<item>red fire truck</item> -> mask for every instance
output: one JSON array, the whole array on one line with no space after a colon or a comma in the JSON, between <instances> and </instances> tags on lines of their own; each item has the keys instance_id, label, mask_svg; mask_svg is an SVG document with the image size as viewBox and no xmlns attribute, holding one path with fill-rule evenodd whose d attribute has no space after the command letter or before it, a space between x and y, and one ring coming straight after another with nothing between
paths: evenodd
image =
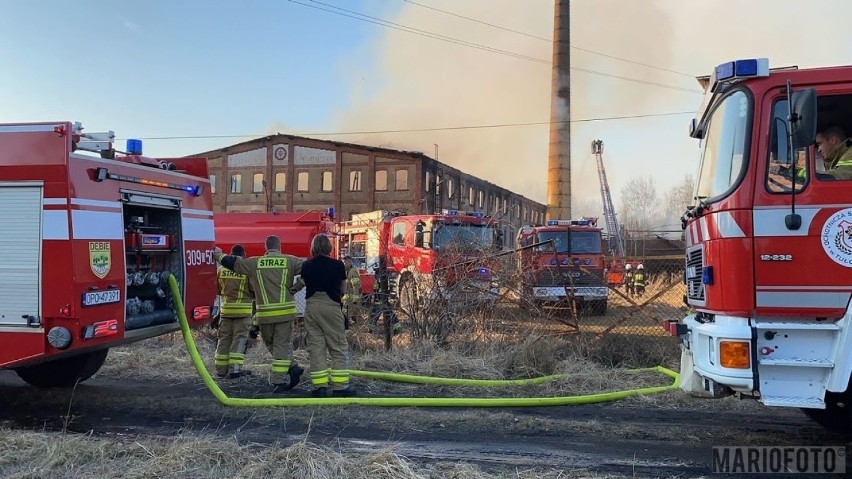
<instances>
[{"instance_id":1,"label":"red fire truck","mask_svg":"<svg viewBox=\"0 0 852 479\"><path fill-rule=\"evenodd\" d=\"M140 140L129 140L123 156L116 156L113 132L85 134L79 122L0 124L0 345L0 369L14 369L23 380L36 386L68 386L90 378L102 365L110 347L175 331L179 329L168 284L168 274L177 276L191 323L201 324L210 318L215 296L215 265L213 259L213 217L206 158L154 159L142 156Z\"/></svg>"},{"instance_id":2,"label":"red fire truck","mask_svg":"<svg viewBox=\"0 0 852 479\"><path fill-rule=\"evenodd\" d=\"M397 291L399 300L412 302L429 295L436 288L451 287L464 277L464 286L474 288L484 298L497 296L496 280L487 258L502 249L502 237L495 220L479 212L443 210L441 214L408 215L383 210L353 215L353 219L338 226L341 253L350 255L362 272L362 292L366 295L372 294L376 276L386 273L390 276L391 289Z\"/></svg>"},{"instance_id":3,"label":"red fire truck","mask_svg":"<svg viewBox=\"0 0 852 479\"><path fill-rule=\"evenodd\" d=\"M852 317L849 306L852 295L852 183L830 165L852 144L852 66L806 69L788 68L769 70L768 59L746 59L720 64L709 77L699 79L706 88L705 99L691 127L691 136L703 145L694 204L684 215L686 250L685 279L687 289L686 302L695 313L663 325L683 340L682 386L685 391L717 397L734 394L755 398L767 406L796 407L824 426L849 429L852 425L852 389L848 388L852 371ZM829 128L831 134L816 136Z\"/></svg>"},{"instance_id":4,"label":"red fire truck","mask_svg":"<svg viewBox=\"0 0 852 479\"><path fill-rule=\"evenodd\" d=\"M517 237L517 244L520 249L519 259L521 269L524 273L521 286L522 302L545 305L563 302L570 296L583 305L593 314L605 314L608 300L608 283L605 271L605 257L603 251L602 230L597 225L597 219L585 217L578 220L548 220L544 226L525 226L520 228Z\"/></svg>"},{"instance_id":5,"label":"red fire truck","mask_svg":"<svg viewBox=\"0 0 852 479\"><path fill-rule=\"evenodd\" d=\"M305 212L231 213L214 213L216 244L227 253L234 244L242 244L246 249L247 256L259 256L265 253L265 238L270 235L277 235L281 240L283 253L305 258L310 257L310 243L316 234L334 234L335 226L332 218L328 213L319 211L309 211Z\"/></svg>"}]
</instances>

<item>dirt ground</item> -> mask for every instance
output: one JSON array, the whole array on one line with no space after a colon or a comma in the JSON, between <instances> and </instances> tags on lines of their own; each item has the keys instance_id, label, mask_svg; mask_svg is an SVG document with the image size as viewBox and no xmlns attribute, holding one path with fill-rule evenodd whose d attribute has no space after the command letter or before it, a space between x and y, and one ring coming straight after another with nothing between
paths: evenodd
<instances>
[{"instance_id":1,"label":"dirt ground","mask_svg":"<svg viewBox=\"0 0 852 479\"><path fill-rule=\"evenodd\" d=\"M186 375L168 371L139 379L122 377L109 368L75 389L42 390L27 386L11 371L0 371L0 435L21 431L84 433L92 437L129 439L138 443L146 438L209 435L248 444L287 445L306 440L345 453L367 453L388 449L416 464L460 463L475 465L485 477L520 477L520 471L552 477L711 477L711 446L730 445L851 445L850 440L825 432L797 410L765 408L753 402L734 399L706 400L687 398L676 391L604 404L545 408L377 408L354 406L246 409L224 407L217 402L183 359L172 366ZM363 396L419 396L446 395L442 387L388 384L357 378ZM232 397L271 397L263 377L251 377L224 383L225 392ZM303 383L288 395L306 397L311 386ZM125 353L145 346L145 342L124 349ZM659 378L659 384L668 384L668 378Z\"/></svg>"}]
</instances>

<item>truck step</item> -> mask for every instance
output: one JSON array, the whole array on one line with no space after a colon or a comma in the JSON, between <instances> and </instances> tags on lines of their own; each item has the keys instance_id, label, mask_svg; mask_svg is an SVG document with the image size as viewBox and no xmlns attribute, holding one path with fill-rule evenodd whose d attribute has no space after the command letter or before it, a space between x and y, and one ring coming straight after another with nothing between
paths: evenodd
<instances>
[{"instance_id":1,"label":"truck step","mask_svg":"<svg viewBox=\"0 0 852 479\"><path fill-rule=\"evenodd\" d=\"M834 362L826 359L817 359L797 358L793 358L764 358L759 360L760 365L769 366L795 366L821 368L834 368Z\"/></svg>"},{"instance_id":2,"label":"truck step","mask_svg":"<svg viewBox=\"0 0 852 479\"><path fill-rule=\"evenodd\" d=\"M768 406L794 407L801 408L810 408L825 409L825 404L821 398L811 397L799 397L777 396L762 396L760 402Z\"/></svg>"},{"instance_id":3,"label":"truck step","mask_svg":"<svg viewBox=\"0 0 852 479\"><path fill-rule=\"evenodd\" d=\"M807 321L773 321L769 322L756 322L755 327L760 330L839 330L840 328L836 323L825 321L821 322Z\"/></svg>"}]
</instances>

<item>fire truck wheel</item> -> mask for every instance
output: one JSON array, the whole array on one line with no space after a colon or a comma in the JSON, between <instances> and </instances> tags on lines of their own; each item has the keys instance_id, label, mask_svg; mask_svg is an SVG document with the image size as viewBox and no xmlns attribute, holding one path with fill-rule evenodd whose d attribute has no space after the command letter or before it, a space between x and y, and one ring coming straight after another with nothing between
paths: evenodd
<instances>
[{"instance_id":1,"label":"fire truck wheel","mask_svg":"<svg viewBox=\"0 0 852 479\"><path fill-rule=\"evenodd\" d=\"M803 408L802 411L810 418L828 430L838 432L852 432L852 391L848 388L846 392L841 393L827 392L825 397L826 409L819 409Z\"/></svg>"},{"instance_id":2,"label":"fire truck wheel","mask_svg":"<svg viewBox=\"0 0 852 479\"><path fill-rule=\"evenodd\" d=\"M71 387L92 377L104 363L108 353L108 349L101 350L60 359L32 366L16 369L18 376L28 384L38 387Z\"/></svg>"}]
</instances>

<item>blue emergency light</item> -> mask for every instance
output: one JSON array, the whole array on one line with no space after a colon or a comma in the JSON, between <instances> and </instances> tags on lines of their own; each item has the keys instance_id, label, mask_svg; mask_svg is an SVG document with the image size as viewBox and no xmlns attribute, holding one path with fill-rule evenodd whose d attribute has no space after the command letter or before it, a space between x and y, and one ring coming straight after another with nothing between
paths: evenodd
<instances>
[{"instance_id":1,"label":"blue emergency light","mask_svg":"<svg viewBox=\"0 0 852 479\"><path fill-rule=\"evenodd\" d=\"M126 144L126 153L129 155L143 155L142 141L137 139L127 139Z\"/></svg>"},{"instance_id":2,"label":"blue emergency light","mask_svg":"<svg viewBox=\"0 0 852 479\"><path fill-rule=\"evenodd\" d=\"M456 210L448 210L447 213L447 215L452 216L456 216L458 215L458 211Z\"/></svg>"},{"instance_id":3,"label":"blue emergency light","mask_svg":"<svg viewBox=\"0 0 852 479\"><path fill-rule=\"evenodd\" d=\"M713 268L712 266L704 266L702 274L702 283L706 285L712 285L714 281Z\"/></svg>"},{"instance_id":4,"label":"blue emergency light","mask_svg":"<svg viewBox=\"0 0 852 479\"><path fill-rule=\"evenodd\" d=\"M764 76L768 76L769 73L768 58L761 58L759 59L744 59L727 62L716 67L715 72L716 81L722 81L740 78Z\"/></svg>"},{"instance_id":5,"label":"blue emergency light","mask_svg":"<svg viewBox=\"0 0 852 479\"><path fill-rule=\"evenodd\" d=\"M546 223L547 226L556 226L558 225L558 221L556 220L548 220Z\"/></svg>"}]
</instances>

